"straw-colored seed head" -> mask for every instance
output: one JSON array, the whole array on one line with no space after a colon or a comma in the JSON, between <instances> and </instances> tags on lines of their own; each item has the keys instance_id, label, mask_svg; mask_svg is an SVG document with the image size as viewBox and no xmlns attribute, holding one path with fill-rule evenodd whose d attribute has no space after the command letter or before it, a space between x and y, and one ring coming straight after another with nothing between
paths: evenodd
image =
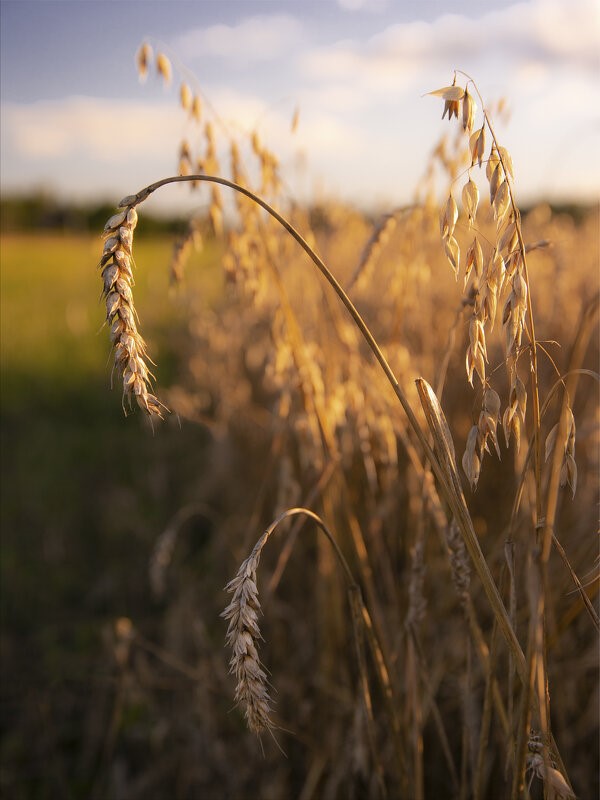
<instances>
[{"instance_id":1,"label":"straw-colored seed head","mask_svg":"<svg viewBox=\"0 0 600 800\"><path fill-rule=\"evenodd\" d=\"M493 203L494 215L499 225L502 223L510 208L511 201L509 187L507 181L503 180L500 184L494 196Z\"/></svg>"},{"instance_id":2,"label":"straw-colored seed head","mask_svg":"<svg viewBox=\"0 0 600 800\"><path fill-rule=\"evenodd\" d=\"M298 126L300 114L300 108L296 107L293 114L290 127L290 131L292 134L296 132Z\"/></svg>"},{"instance_id":3,"label":"straw-colored seed head","mask_svg":"<svg viewBox=\"0 0 600 800\"><path fill-rule=\"evenodd\" d=\"M472 490L474 491L477 485L481 468L481 454L479 430L477 426L472 426L469 433L465 450L462 460L463 469L468 480Z\"/></svg>"},{"instance_id":4,"label":"straw-colored seed head","mask_svg":"<svg viewBox=\"0 0 600 800\"><path fill-rule=\"evenodd\" d=\"M505 147L499 145L497 152L498 156L501 160L505 170L506 174L514 181L514 172L512 159L509 153Z\"/></svg>"},{"instance_id":5,"label":"straw-colored seed head","mask_svg":"<svg viewBox=\"0 0 600 800\"><path fill-rule=\"evenodd\" d=\"M455 274L457 279L460 265L460 248L456 239L452 235L444 242L445 252L446 256Z\"/></svg>"},{"instance_id":6,"label":"straw-colored seed head","mask_svg":"<svg viewBox=\"0 0 600 800\"><path fill-rule=\"evenodd\" d=\"M494 206L496 195L501 185L504 181L504 172L499 161L492 172L489 180L490 198L490 203ZM497 217L496 212L493 216Z\"/></svg>"},{"instance_id":7,"label":"straw-colored seed head","mask_svg":"<svg viewBox=\"0 0 600 800\"><path fill-rule=\"evenodd\" d=\"M165 54L161 52L157 54L156 61L156 68L158 73L162 78L165 84L169 84L171 80L172 75L172 71L171 62Z\"/></svg>"},{"instance_id":8,"label":"straw-colored seed head","mask_svg":"<svg viewBox=\"0 0 600 800\"><path fill-rule=\"evenodd\" d=\"M527 401L527 392L524 384L515 372L512 377L511 386L508 405L503 415L502 423L505 435L507 448L512 434L515 439L515 443L518 451L520 444L520 437L522 425L525 421Z\"/></svg>"},{"instance_id":9,"label":"straw-colored seed head","mask_svg":"<svg viewBox=\"0 0 600 800\"><path fill-rule=\"evenodd\" d=\"M486 166L486 175L488 182L492 183L492 177L495 171L500 164L500 160L499 158L498 151L493 144Z\"/></svg>"},{"instance_id":10,"label":"straw-colored seed head","mask_svg":"<svg viewBox=\"0 0 600 800\"><path fill-rule=\"evenodd\" d=\"M518 245L517 227L515 221L511 218L502 235L499 241L498 248L501 252L505 250L508 256L514 252Z\"/></svg>"},{"instance_id":11,"label":"straw-colored seed head","mask_svg":"<svg viewBox=\"0 0 600 800\"><path fill-rule=\"evenodd\" d=\"M458 210L457 205L451 193L450 194L440 217L440 231L443 238L452 236L458 217Z\"/></svg>"},{"instance_id":12,"label":"straw-colored seed head","mask_svg":"<svg viewBox=\"0 0 600 800\"><path fill-rule=\"evenodd\" d=\"M468 217L469 225L472 225L475 221L479 200L479 189L473 180L469 179L463 188L462 195L463 205Z\"/></svg>"},{"instance_id":13,"label":"straw-colored seed head","mask_svg":"<svg viewBox=\"0 0 600 800\"><path fill-rule=\"evenodd\" d=\"M532 771L538 778L540 778L549 789L549 795L557 800L575 800L576 796L571 789L562 774L554 767L544 762L543 754L535 753L527 757L527 761L528 769Z\"/></svg>"},{"instance_id":14,"label":"straw-colored seed head","mask_svg":"<svg viewBox=\"0 0 600 800\"><path fill-rule=\"evenodd\" d=\"M196 122L200 122L202 114L202 107L200 98L196 93L193 98L190 112L192 117Z\"/></svg>"},{"instance_id":15,"label":"straw-colored seed head","mask_svg":"<svg viewBox=\"0 0 600 800\"><path fill-rule=\"evenodd\" d=\"M462 100L465 94L464 88L454 85L449 86L427 93L431 95L442 97L445 101L442 119L448 114L449 121L454 115L458 120L458 114L461 100Z\"/></svg>"},{"instance_id":16,"label":"straw-colored seed head","mask_svg":"<svg viewBox=\"0 0 600 800\"><path fill-rule=\"evenodd\" d=\"M119 227L126 219L127 215L127 211L125 210L114 215L110 217L104 227L104 234L106 234L114 229Z\"/></svg>"},{"instance_id":17,"label":"straw-colored seed head","mask_svg":"<svg viewBox=\"0 0 600 800\"><path fill-rule=\"evenodd\" d=\"M187 83L182 82L180 88L180 100L181 106L185 111L189 111L192 106L192 93Z\"/></svg>"},{"instance_id":18,"label":"straw-colored seed head","mask_svg":"<svg viewBox=\"0 0 600 800\"><path fill-rule=\"evenodd\" d=\"M505 264L501 254L498 249L495 249L489 263L486 278L488 285L500 290L503 283L505 272Z\"/></svg>"},{"instance_id":19,"label":"straw-colored seed head","mask_svg":"<svg viewBox=\"0 0 600 800\"><path fill-rule=\"evenodd\" d=\"M480 440L483 444L483 448L489 452L487 442L488 438L491 439L499 459L500 457L500 450L496 432L499 418L500 406L500 398L496 391L489 388L484 392L482 408L478 423L478 428L480 436Z\"/></svg>"},{"instance_id":20,"label":"straw-colored seed head","mask_svg":"<svg viewBox=\"0 0 600 800\"><path fill-rule=\"evenodd\" d=\"M474 269L477 278L481 277L484 262L482 248L476 236L467 251L466 258L465 287L471 272Z\"/></svg>"},{"instance_id":21,"label":"straw-colored seed head","mask_svg":"<svg viewBox=\"0 0 600 800\"><path fill-rule=\"evenodd\" d=\"M241 565L235 578L227 585L226 590L233 594L231 601L221 615L229 621L226 637L226 644L231 647L230 671L236 678L237 684L235 694L236 701L244 707L245 716L250 730L257 734L274 727L270 717L270 699L267 688L267 675L260 662L257 644L261 637L258 622L258 617L261 609L256 582L256 571L258 566L263 540L261 539L251 554Z\"/></svg>"},{"instance_id":22,"label":"straw-colored seed head","mask_svg":"<svg viewBox=\"0 0 600 800\"><path fill-rule=\"evenodd\" d=\"M152 59L152 49L149 44L143 42L136 55L136 63L139 77L142 82L146 79L150 62Z\"/></svg>"},{"instance_id":23,"label":"straw-colored seed head","mask_svg":"<svg viewBox=\"0 0 600 800\"><path fill-rule=\"evenodd\" d=\"M471 133L476 109L476 105L472 96L466 91L463 98L462 121L463 128L467 133Z\"/></svg>"},{"instance_id":24,"label":"straw-colored seed head","mask_svg":"<svg viewBox=\"0 0 600 800\"><path fill-rule=\"evenodd\" d=\"M137 201L137 197L134 195L128 195L123 198L116 206L120 208L129 207Z\"/></svg>"},{"instance_id":25,"label":"straw-colored seed head","mask_svg":"<svg viewBox=\"0 0 600 800\"><path fill-rule=\"evenodd\" d=\"M470 140L471 166L472 166L477 162L480 167L482 165L485 148L485 126L483 126L471 135Z\"/></svg>"},{"instance_id":26,"label":"straw-colored seed head","mask_svg":"<svg viewBox=\"0 0 600 800\"><path fill-rule=\"evenodd\" d=\"M150 374L145 360L146 350L144 342L137 330L135 309L132 289L133 281L131 266L131 255L133 243L133 232L137 222L137 214L133 205L128 205L122 201L123 210L111 216L104 227L103 234L106 238L100 263L107 320L110 326L110 337L114 350L114 368L121 375L123 384L123 396L131 404L133 400L150 415L161 416L163 407L154 395L149 392ZM135 203L135 197L127 198Z\"/></svg>"},{"instance_id":27,"label":"straw-colored seed head","mask_svg":"<svg viewBox=\"0 0 600 800\"><path fill-rule=\"evenodd\" d=\"M485 363L487 359L485 332L483 322L478 318L477 314L473 314L470 321L469 328L469 344L466 354L466 368L468 381L472 386L474 372L476 372L482 383L485 381L485 374L486 370Z\"/></svg>"},{"instance_id":28,"label":"straw-colored seed head","mask_svg":"<svg viewBox=\"0 0 600 800\"><path fill-rule=\"evenodd\" d=\"M577 485L577 466L575 460L575 451L576 429L574 416L571 408L568 405L566 410L567 418L567 422L564 440L559 444L563 451L563 460L560 475L560 485L564 487L567 483L571 488L573 497L574 497ZM547 460L555 449L559 427L558 422L551 430L546 439L545 446L545 460Z\"/></svg>"}]
</instances>

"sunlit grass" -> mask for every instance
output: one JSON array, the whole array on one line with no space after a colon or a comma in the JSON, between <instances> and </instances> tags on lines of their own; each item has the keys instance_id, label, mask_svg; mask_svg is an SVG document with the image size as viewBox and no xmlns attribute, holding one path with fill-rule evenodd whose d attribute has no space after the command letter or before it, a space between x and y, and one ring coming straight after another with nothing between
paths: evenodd
<instances>
[{"instance_id":1,"label":"sunlit grass","mask_svg":"<svg viewBox=\"0 0 600 800\"><path fill-rule=\"evenodd\" d=\"M110 348L104 324L104 306L100 299L101 283L97 268L101 247L100 236L48 235L33 236L13 234L1 238L1 361L4 401L9 402L24 390L24 382L28 387L46 384L48 390L57 385L72 387L90 377L110 383ZM171 238L139 238L134 254L137 266L135 279L141 325L147 333L150 352L164 346L169 329L185 324L185 312L169 284L168 266L173 244ZM201 289L208 302L213 302L221 290L221 281L215 252L210 250L206 253L195 254L189 266L186 280Z\"/></svg>"}]
</instances>

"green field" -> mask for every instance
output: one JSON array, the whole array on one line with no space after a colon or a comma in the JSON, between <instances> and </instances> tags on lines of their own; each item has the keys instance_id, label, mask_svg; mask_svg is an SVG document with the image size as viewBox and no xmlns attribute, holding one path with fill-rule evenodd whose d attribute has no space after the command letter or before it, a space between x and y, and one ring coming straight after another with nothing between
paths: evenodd
<instances>
[{"instance_id":1,"label":"green field","mask_svg":"<svg viewBox=\"0 0 600 800\"><path fill-rule=\"evenodd\" d=\"M65 388L83 389L86 380L110 383L108 335L103 326L104 309L100 299L101 282L96 268L102 244L100 237L83 237L52 235L29 237L15 234L3 236L1 244L2 271L1 328L2 339L1 350L4 402L28 402L12 392L27 388L52 394ZM185 325L184 313L169 285L168 267L173 241L166 239L142 239L136 247L136 293L142 328L152 332L149 344L155 355L158 348L168 349L166 342L174 327ZM214 270L197 256L190 268L190 280L213 299L220 286Z\"/></svg>"},{"instance_id":2,"label":"green field","mask_svg":"<svg viewBox=\"0 0 600 800\"><path fill-rule=\"evenodd\" d=\"M206 433L173 419L153 434L139 414L124 418L118 385L110 392L110 348L100 300L101 285L96 266L101 248L100 237L6 235L2 239L2 419L2 556L0 584L2 588L3 744L0 793L15 798L87 797L104 747L105 714L110 714L112 676L106 657L106 633L115 618L124 614L140 619L149 613L148 562L154 541L176 509L192 495L191 480L202 463ZM136 249L138 306L152 355L160 364L160 384L168 387L180 366L170 344L187 325L185 309L169 289L168 265L172 244L168 239L141 239ZM197 257L190 267L190 277L210 303L221 292L217 259L208 255Z\"/></svg>"}]
</instances>

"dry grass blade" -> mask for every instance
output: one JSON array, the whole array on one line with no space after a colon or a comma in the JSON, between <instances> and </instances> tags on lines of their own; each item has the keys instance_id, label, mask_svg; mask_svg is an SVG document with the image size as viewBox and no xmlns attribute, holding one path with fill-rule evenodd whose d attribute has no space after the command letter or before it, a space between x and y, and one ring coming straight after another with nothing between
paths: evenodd
<instances>
[{"instance_id":1,"label":"dry grass blade","mask_svg":"<svg viewBox=\"0 0 600 800\"><path fill-rule=\"evenodd\" d=\"M458 476L455 450L451 432L438 399L432 387L424 379L418 378L416 384L423 409L431 432L433 436L436 449L440 456L442 462L446 467L448 476L458 494L462 496L462 490Z\"/></svg>"}]
</instances>

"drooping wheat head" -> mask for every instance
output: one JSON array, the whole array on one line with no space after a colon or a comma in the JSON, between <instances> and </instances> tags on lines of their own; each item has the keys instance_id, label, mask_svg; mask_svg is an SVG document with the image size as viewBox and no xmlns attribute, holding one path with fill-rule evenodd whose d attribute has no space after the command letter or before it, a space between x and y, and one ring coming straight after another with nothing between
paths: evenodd
<instances>
[{"instance_id":1,"label":"drooping wheat head","mask_svg":"<svg viewBox=\"0 0 600 800\"><path fill-rule=\"evenodd\" d=\"M121 211L110 217L105 226L103 234L105 241L99 266L103 284L102 294L106 305L106 318L110 328L110 337L114 352L113 368L122 378L124 399L130 408L134 402L150 416L162 418L164 407L151 391L152 375L148 367L148 358L146 345L137 327L137 316L133 295L133 233L137 223L137 212L132 197L127 197L118 204Z\"/></svg>"}]
</instances>

